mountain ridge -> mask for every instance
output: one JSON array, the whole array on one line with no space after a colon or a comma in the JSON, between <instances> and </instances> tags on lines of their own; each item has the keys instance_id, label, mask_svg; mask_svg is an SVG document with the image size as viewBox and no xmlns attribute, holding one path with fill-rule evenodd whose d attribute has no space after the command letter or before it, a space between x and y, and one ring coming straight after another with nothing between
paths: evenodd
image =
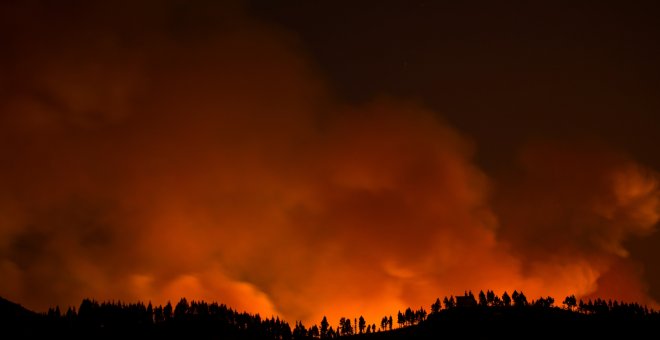
<instances>
[{"instance_id":1,"label":"mountain ridge","mask_svg":"<svg viewBox=\"0 0 660 340\"><path fill-rule=\"evenodd\" d=\"M194 301L188 302L184 297L174 306L170 305L153 307L150 303L146 306L142 302L125 304L112 302L99 303L93 300L84 299L77 311L70 307L65 314L51 308L48 313L35 313L18 304L0 297L0 321L2 332L12 334L11 338L30 339L39 339L55 335L78 339L86 338L107 339L130 336L135 337L166 339L188 338L198 336L210 339L251 339L260 340L273 339L284 340L350 337L362 339L427 339L448 338L469 339L588 339L635 338L657 333L660 322L660 314L634 303L625 304L597 299L595 305L592 301L575 308L567 305L563 308L536 302L529 304L488 306L486 302L470 304L456 306L450 304L444 309L433 303L431 314L415 317L416 313L409 309L397 316L399 327L393 327L364 332L364 321L352 328L351 321L334 329L326 323L325 328L314 325L307 330L299 321L292 327L285 321L278 318L263 318L258 314L240 313L222 304Z\"/></svg>"}]
</instances>

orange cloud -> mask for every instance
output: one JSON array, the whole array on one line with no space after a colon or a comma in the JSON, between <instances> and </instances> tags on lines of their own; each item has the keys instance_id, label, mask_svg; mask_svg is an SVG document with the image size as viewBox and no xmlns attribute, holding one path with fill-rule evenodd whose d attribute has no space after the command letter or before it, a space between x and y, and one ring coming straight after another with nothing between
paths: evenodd
<instances>
[{"instance_id":1,"label":"orange cloud","mask_svg":"<svg viewBox=\"0 0 660 340\"><path fill-rule=\"evenodd\" d=\"M414 103L384 98L352 107L335 102L288 34L245 17L240 8L218 9L218 22L184 21L174 8L131 7L123 19L149 22L152 29L117 24L101 9L91 5L78 11L64 27L53 28L38 10L29 6L22 9L46 21L9 22L18 36L10 47L21 60L2 58L3 84L0 96L0 182L4 189L0 196L0 294L42 311L53 304L76 305L82 298L165 301L179 298L217 300L235 308L312 323L327 315L331 321L362 314L372 323L407 306L427 306L438 296L462 293L466 289L524 290L531 299L539 295L590 294L614 285L608 278L616 266L635 267L624 258L626 237L649 234L658 220L658 175L628 159L603 150L575 150L547 145L529 148L522 156L522 176L498 184L474 164L475 144L432 112ZM622 284L645 296L640 274ZM37 38L52 30L54 39L44 42ZM25 36L41 43L25 45ZM93 32L96 39L89 40L84 32Z\"/></svg>"}]
</instances>

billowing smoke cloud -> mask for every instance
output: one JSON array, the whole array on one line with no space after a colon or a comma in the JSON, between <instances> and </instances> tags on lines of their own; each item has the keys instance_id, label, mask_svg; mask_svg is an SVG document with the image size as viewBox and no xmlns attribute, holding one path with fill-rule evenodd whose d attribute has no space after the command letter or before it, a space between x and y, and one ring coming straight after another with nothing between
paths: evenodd
<instances>
[{"instance_id":1,"label":"billowing smoke cloud","mask_svg":"<svg viewBox=\"0 0 660 340\"><path fill-rule=\"evenodd\" d=\"M650 233L659 218L658 174L604 148L580 149L552 144L532 145L522 153L520 176L498 184L473 164L475 148L466 137L418 104L384 98L354 108L334 101L294 41L288 34L249 19L238 7L152 4L109 7L79 4L64 11L39 3L1 8L3 50L0 92L0 295L41 310L55 304L74 305L83 298L166 301L180 298L218 300L240 309L317 323L325 313L332 320L361 313L371 320L408 306L426 306L438 296L460 293L467 289L524 290L529 296L604 293L612 296L647 299L640 268L626 257L625 239ZM624 281L614 271L626 271Z\"/></svg>"},{"instance_id":2,"label":"billowing smoke cloud","mask_svg":"<svg viewBox=\"0 0 660 340\"><path fill-rule=\"evenodd\" d=\"M628 251L624 248L625 241L633 237L649 236L660 218L658 176L656 172L643 167L619 153L592 142L572 143L544 142L531 144L520 154L520 173L501 185L497 209L501 225L501 237L511 244L514 253L525 257L524 270L526 274L542 278L545 283L564 282L583 294L593 294L602 297L633 297L637 300L653 304L645 295L644 286L637 281L640 275L639 270L630 269L636 266L628 260ZM622 283L613 284L612 279Z\"/></svg>"}]
</instances>

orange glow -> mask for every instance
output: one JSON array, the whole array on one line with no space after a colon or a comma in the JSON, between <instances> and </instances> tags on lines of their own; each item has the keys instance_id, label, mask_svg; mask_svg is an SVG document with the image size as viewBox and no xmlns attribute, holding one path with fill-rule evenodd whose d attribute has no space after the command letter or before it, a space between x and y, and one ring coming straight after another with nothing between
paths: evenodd
<instances>
[{"instance_id":1,"label":"orange glow","mask_svg":"<svg viewBox=\"0 0 660 340\"><path fill-rule=\"evenodd\" d=\"M559 303L565 295L631 297L653 305L640 272L627 256L626 238L651 234L660 217L658 175L634 161L603 148L573 150L551 142L541 145L530 144L521 156L522 175L500 184L473 162L478 145L422 105L384 97L361 105L338 104L286 34L248 20L235 19L230 28L213 33L212 42L180 41L166 34L147 31L134 33L149 43L118 48L119 32L104 26L89 28L102 38L82 48L63 43L39 47L17 46L25 56L20 82L33 90L10 95L2 92L0 100L0 179L0 295L41 311L52 305L77 305L82 298L148 300L160 305L180 298L216 300L238 309L317 324L325 314L335 328L340 316L364 316L370 324L409 306L428 308L436 297L492 288L498 294L522 289L530 299L552 294ZM632 274L619 281L614 272L620 269ZM35 62L47 53L49 62Z\"/></svg>"}]
</instances>

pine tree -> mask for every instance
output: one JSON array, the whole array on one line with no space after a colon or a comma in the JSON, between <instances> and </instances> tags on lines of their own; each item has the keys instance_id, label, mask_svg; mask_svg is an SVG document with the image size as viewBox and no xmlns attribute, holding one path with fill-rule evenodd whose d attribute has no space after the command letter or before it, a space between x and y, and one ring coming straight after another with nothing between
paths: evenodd
<instances>
[{"instance_id":1,"label":"pine tree","mask_svg":"<svg viewBox=\"0 0 660 340\"><path fill-rule=\"evenodd\" d=\"M328 334L328 330L329 324L327 320L326 316L324 316L320 324L321 325L320 332L320 337L322 338L326 338Z\"/></svg>"},{"instance_id":2,"label":"pine tree","mask_svg":"<svg viewBox=\"0 0 660 340\"><path fill-rule=\"evenodd\" d=\"M438 313L439 313L440 309L441 309L441 305L440 300L438 297L435 302L431 305L431 311L433 314Z\"/></svg>"},{"instance_id":3,"label":"pine tree","mask_svg":"<svg viewBox=\"0 0 660 340\"><path fill-rule=\"evenodd\" d=\"M505 307L509 307L511 304L511 299L507 292L505 291L502 296L502 300L503 304Z\"/></svg>"}]
</instances>

